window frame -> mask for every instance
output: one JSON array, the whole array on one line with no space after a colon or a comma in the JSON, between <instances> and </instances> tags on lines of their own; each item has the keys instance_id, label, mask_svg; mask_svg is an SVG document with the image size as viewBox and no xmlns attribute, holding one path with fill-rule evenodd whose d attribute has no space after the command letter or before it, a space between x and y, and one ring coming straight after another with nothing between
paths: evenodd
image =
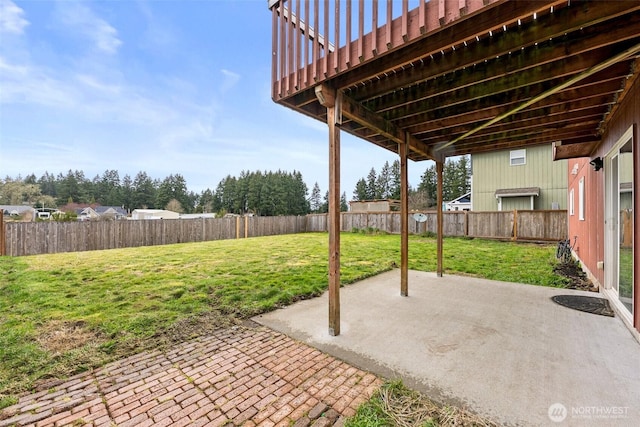
<instances>
[{"instance_id":1,"label":"window frame","mask_svg":"<svg viewBox=\"0 0 640 427\"><path fill-rule=\"evenodd\" d=\"M569 215L574 217L575 213L574 192L574 190L572 187L569 194Z\"/></svg>"},{"instance_id":2,"label":"window frame","mask_svg":"<svg viewBox=\"0 0 640 427\"><path fill-rule=\"evenodd\" d=\"M526 149L519 149L517 150L511 150L510 153L510 166L517 166L526 165ZM522 159L522 162L514 163L514 160L519 160L517 159Z\"/></svg>"},{"instance_id":3,"label":"window frame","mask_svg":"<svg viewBox=\"0 0 640 427\"><path fill-rule=\"evenodd\" d=\"M585 218L585 180L584 176L580 178L579 183L579 205L578 209L579 213L579 220L584 222Z\"/></svg>"}]
</instances>

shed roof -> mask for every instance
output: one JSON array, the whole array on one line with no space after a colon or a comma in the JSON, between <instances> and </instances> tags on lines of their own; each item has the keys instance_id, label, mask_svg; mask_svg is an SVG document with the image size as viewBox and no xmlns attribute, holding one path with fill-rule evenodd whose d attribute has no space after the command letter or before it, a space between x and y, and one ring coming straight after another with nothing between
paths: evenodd
<instances>
[{"instance_id":1,"label":"shed roof","mask_svg":"<svg viewBox=\"0 0 640 427\"><path fill-rule=\"evenodd\" d=\"M540 187L526 187L524 188L500 189L496 190L495 194L496 198L501 197L514 197L535 196L539 196L540 191Z\"/></svg>"}]
</instances>

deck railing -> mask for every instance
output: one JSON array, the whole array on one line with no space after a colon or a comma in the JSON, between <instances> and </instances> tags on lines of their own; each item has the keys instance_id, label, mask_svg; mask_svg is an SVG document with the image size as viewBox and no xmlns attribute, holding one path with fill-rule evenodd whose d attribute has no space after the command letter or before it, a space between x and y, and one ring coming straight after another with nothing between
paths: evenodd
<instances>
[{"instance_id":1,"label":"deck railing","mask_svg":"<svg viewBox=\"0 0 640 427\"><path fill-rule=\"evenodd\" d=\"M495 0L329 0L268 0L272 15L272 95L274 100L282 99L393 50L478 9Z\"/></svg>"}]
</instances>

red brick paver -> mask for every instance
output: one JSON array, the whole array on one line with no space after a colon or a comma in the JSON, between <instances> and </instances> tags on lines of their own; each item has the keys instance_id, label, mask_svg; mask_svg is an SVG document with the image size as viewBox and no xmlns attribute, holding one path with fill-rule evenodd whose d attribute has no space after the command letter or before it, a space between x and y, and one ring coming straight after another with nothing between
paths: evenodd
<instances>
[{"instance_id":1,"label":"red brick paver","mask_svg":"<svg viewBox=\"0 0 640 427\"><path fill-rule=\"evenodd\" d=\"M304 422L314 409L325 408L333 423L337 416L350 416L382 384L378 378L284 335L263 327L233 327L177 346L165 352L146 352L109 364L102 368L76 376L52 389L21 397L17 404L0 411L0 427L32 425L41 426L92 425L109 427L178 425L215 426L231 425L258 426L288 426L297 421Z\"/></svg>"}]
</instances>

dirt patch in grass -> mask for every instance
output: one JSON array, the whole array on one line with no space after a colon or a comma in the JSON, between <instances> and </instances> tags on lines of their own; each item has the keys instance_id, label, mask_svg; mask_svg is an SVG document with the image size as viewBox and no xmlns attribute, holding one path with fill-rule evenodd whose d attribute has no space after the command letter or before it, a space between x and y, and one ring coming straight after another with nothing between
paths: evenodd
<instances>
[{"instance_id":1,"label":"dirt patch in grass","mask_svg":"<svg viewBox=\"0 0 640 427\"><path fill-rule=\"evenodd\" d=\"M87 327L86 323L81 321L69 322L55 320L49 322L41 328L36 340L40 346L49 352L54 356L60 355L69 351L81 348L90 342L102 341L101 337Z\"/></svg>"},{"instance_id":2,"label":"dirt patch in grass","mask_svg":"<svg viewBox=\"0 0 640 427\"><path fill-rule=\"evenodd\" d=\"M205 335L210 335L221 328L225 328L239 324L241 320L233 316L223 314L216 310L206 312L179 320L163 331L155 335L147 342L147 346L151 348L164 348L171 345L181 343Z\"/></svg>"},{"instance_id":3,"label":"dirt patch in grass","mask_svg":"<svg viewBox=\"0 0 640 427\"><path fill-rule=\"evenodd\" d=\"M559 263L554 269L555 273L560 275L569 279L569 283L565 286L569 289L583 290L585 291L598 292L598 289L587 276L585 272L579 267L578 263L575 262Z\"/></svg>"}]
</instances>

